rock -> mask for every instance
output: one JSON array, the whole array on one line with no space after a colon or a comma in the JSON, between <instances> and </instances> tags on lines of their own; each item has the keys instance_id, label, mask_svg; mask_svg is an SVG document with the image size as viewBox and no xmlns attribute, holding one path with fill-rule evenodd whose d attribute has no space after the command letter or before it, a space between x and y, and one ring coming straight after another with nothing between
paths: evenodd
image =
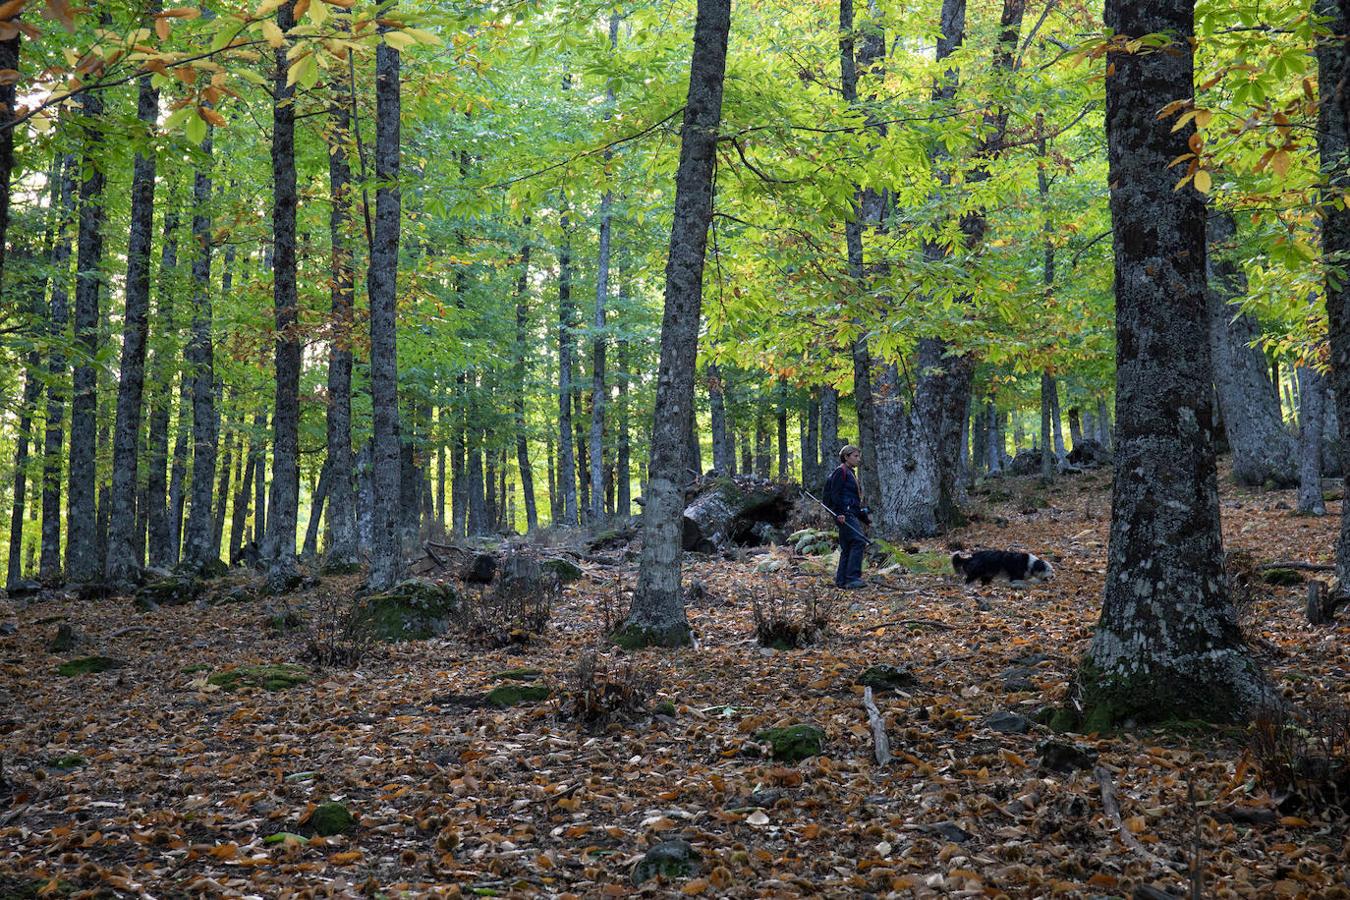
<instances>
[{"instance_id":1,"label":"rock","mask_svg":"<svg viewBox=\"0 0 1350 900\"><path fill-rule=\"evenodd\" d=\"M1038 665L1042 662L1048 661L1052 658L1040 652L1030 652L1015 658L1012 661L1015 665L1027 667L1033 667Z\"/></svg>"},{"instance_id":2,"label":"rock","mask_svg":"<svg viewBox=\"0 0 1350 900\"><path fill-rule=\"evenodd\" d=\"M1074 445L1074 446L1067 456L1068 462L1073 465L1081 467L1097 467L1112 464L1112 454L1100 442L1090 439L1086 439Z\"/></svg>"},{"instance_id":3,"label":"rock","mask_svg":"<svg viewBox=\"0 0 1350 900\"><path fill-rule=\"evenodd\" d=\"M1041 463L1041 449L1028 449L1020 451L1009 465L1008 471L1013 475L1026 476L1039 474Z\"/></svg>"},{"instance_id":4,"label":"rock","mask_svg":"<svg viewBox=\"0 0 1350 900\"><path fill-rule=\"evenodd\" d=\"M785 537L781 529L768 522L760 521L751 526L749 533L754 543L764 546L773 545L779 545L785 543Z\"/></svg>"},{"instance_id":5,"label":"rock","mask_svg":"<svg viewBox=\"0 0 1350 900\"><path fill-rule=\"evenodd\" d=\"M682 546L684 550L708 553L719 552L734 543L765 544L765 538L777 537L776 543L782 540L781 527L787 522L797 497L797 488L790 484L775 484L748 477L724 478L704 482L700 487L698 495L691 499L684 510L682 524ZM759 524L767 524L771 530L754 531Z\"/></svg>"},{"instance_id":6,"label":"rock","mask_svg":"<svg viewBox=\"0 0 1350 900\"><path fill-rule=\"evenodd\" d=\"M309 825L317 835L327 837L346 833L354 829L357 824L356 819L343 804L329 801L319 805L314 811L309 821Z\"/></svg>"},{"instance_id":7,"label":"rock","mask_svg":"<svg viewBox=\"0 0 1350 900\"><path fill-rule=\"evenodd\" d=\"M634 865L631 878L634 885L639 885L653 878L660 876L669 879L689 877L697 871L700 856L687 841L677 839L662 842L654 846Z\"/></svg>"},{"instance_id":8,"label":"rock","mask_svg":"<svg viewBox=\"0 0 1350 900\"><path fill-rule=\"evenodd\" d=\"M404 580L387 592L368 596L358 602L354 614L355 621L370 626L376 638L385 641L422 640L444 634L449 627L451 618L459 609L460 599L452 586L420 578Z\"/></svg>"},{"instance_id":9,"label":"rock","mask_svg":"<svg viewBox=\"0 0 1350 900\"><path fill-rule=\"evenodd\" d=\"M938 834L950 841L956 843L961 843L969 840L975 836L953 822L944 822L925 828L931 833Z\"/></svg>"},{"instance_id":10,"label":"rock","mask_svg":"<svg viewBox=\"0 0 1350 900\"><path fill-rule=\"evenodd\" d=\"M1038 743L1036 750L1040 757L1039 764L1042 769L1067 774L1077 770L1091 769L1098 757L1096 752L1078 745L1051 739Z\"/></svg>"},{"instance_id":11,"label":"rock","mask_svg":"<svg viewBox=\"0 0 1350 900\"><path fill-rule=\"evenodd\" d=\"M580 567L569 560L561 558L554 558L540 562L541 571L551 573L564 583L576 580L582 577L584 573Z\"/></svg>"},{"instance_id":12,"label":"rock","mask_svg":"<svg viewBox=\"0 0 1350 900\"><path fill-rule=\"evenodd\" d=\"M1287 568L1272 568L1263 572L1261 578L1267 584L1277 586L1295 586L1303 583L1305 578L1299 571Z\"/></svg>"},{"instance_id":13,"label":"rock","mask_svg":"<svg viewBox=\"0 0 1350 900\"><path fill-rule=\"evenodd\" d=\"M60 675L70 677L92 673L99 673L122 667L125 663L121 660L102 656L91 656L68 661L59 665L57 670Z\"/></svg>"},{"instance_id":14,"label":"rock","mask_svg":"<svg viewBox=\"0 0 1350 900\"><path fill-rule=\"evenodd\" d=\"M464 580L473 583L490 583L496 575L498 567L497 557L491 553L481 552L475 554L463 573Z\"/></svg>"},{"instance_id":15,"label":"rock","mask_svg":"<svg viewBox=\"0 0 1350 900\"><path fill-rule=\"evenodd\" d=\"M82 636L78 634L70 624L64 623L58 626L57 632L48 646L48 652L55 654L61 654L68 653L82 640Z\"/></svg>"},{"instance_id":16,"label":"rock","mask_svg":"<svg viewBox=\"0 0 1350 900\"><path fill-rule=\"evenodd\" d=\"M227 691L233 691L243 687L253 687L273 691L282 690L308 682L308 672L302 667L290 664L260 666L243 666L209 676L206 681Z\"/></svg>"},{"instance_id":17,"label":"rock","mask_svg":"<svg viewBox=\"0 0 1350 900\"><path fill-rule=\"evenodd\" d=\"M821 754L825 738L825 732L813 724L800 724L782 728L764 729L754 734L754 740L771 746L773 759L782 762L793 763Z\"/></svg>"},{"instance_id":18,"label":"rock","mask_svg":"<svg viewBox=\"0 0 1350 900\"><path fill-rule=\"evenodd\" d=\"M1021 716L1006 710L1000 710L989 716L985 722L985 726L996 732L1007 734L1026 734L1030 729L1032 722Z\"/></svg>"},{"instance_id":19,"label":"rock","mask_svg":"<svg viewBox=\"0 0 1350 900\"><path fill-rule=\"evenodd\" d=\"M773 573L782 570L786 565L786 560L771 556L760 561L755 567L755 573L766 574Z\"/></svg>"},{"instance_id":20,"label":"rock","mask_svg":"<svg viewBox=\"0 0 1350 900\"><path fill-rule=\"evenodd\" d=\"M1032 669L1017 667L1006 670L1002 673L1004 689L1011 692L1030 691L1036 690L1036 685L1030 680L1030 676L1034 673Z\"/></svg>"},{"instance_id":21,"label":"rock","mask_svg":"<svg viewBox=\"0 0 1350 900\"><path fill-rule=\"evenodd\" d=\"M511 684L498 686L488 693L486 699L492 705L498 708L505 709L526 702L538 702L548 699L551 694L549 687L541 685L521 685Z\"/></svg>"},{"instance_id":22,"label":"rock","mask_svg":"<svg viewBox=\"0 0 1350 900\"><path fill-rule=\"evenodd\" d=\"M142 611L152 611L165 606L183 606L194 602L201 596L203 589L201 582L190 574L169 574L162 577L156 577L146 581L135 593L134 600L136 608Z\"/></svg>"},{"instance_id":23,"label":"rock","mask_svg":"<svg viewBox=\"0 0 1350 900\"><path fill-rule=\"evenodd\" d=\"M42 590L42 586L39 582L29 579L20 579L5 590L10 599L17 601L35 598Z\"/></svg>"},{"instance_id":24,"label":"rock","mask_svg":"<svg viewBox=\"0 0 1350 900\"><path fill-rule=\"evenodd\" d=\"M876 692L881 693L899 690L917 685L917 678L908 670L902 667L890 664L878 664L870 667L862 672L854 682L865 687L870 687Z\"/></svg>"},{"instance_id":25,"label":"rock","mask_svg":"<svg viewBox=\"0 0 1350 900\"><path fill-rule=\"evenodd\" d=\"M17 623L7 621L3 622L0 622L0 636L10 636L16 634L18 630L18 626Z\"/></svg>"}]
</instances>

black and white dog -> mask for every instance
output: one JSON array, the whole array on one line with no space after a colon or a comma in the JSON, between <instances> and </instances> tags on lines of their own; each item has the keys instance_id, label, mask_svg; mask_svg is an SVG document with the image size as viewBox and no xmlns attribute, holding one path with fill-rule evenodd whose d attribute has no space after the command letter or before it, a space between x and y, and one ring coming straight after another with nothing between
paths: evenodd
<instances>
[{"instance_id":1,"label":"black and white dog","mask_svg":"<svg viewBox=\"0 0 1350 900\"><path fill-rule=\"evenodd\" d=\"M1014 586L1021 586L1028 582L1045 582L1053 578L1054 570L1050 563L1029 553L992 550L981 550L968 555L954 553L952 557L953 570L959 575L964 575L967 585L978 579L984 586L997 578L1005 579Z\"/></svg>"}]
</instances>

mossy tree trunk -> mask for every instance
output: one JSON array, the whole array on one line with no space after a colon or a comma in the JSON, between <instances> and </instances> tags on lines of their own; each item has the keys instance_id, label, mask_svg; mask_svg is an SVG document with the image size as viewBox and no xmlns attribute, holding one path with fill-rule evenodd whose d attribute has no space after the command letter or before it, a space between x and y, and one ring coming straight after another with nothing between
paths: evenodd
<instances>
[{"instance_id":1,"label":"mossy tree trunk","mask_svg":"<svg viewBox=\"0 0 1350 900\"><path fill-rule=\"evenodd\" d=\"M1271 697L1270 689L1244 644L1227 592L1221 541L1213 439L1212 370L1206 341L1205 214L1203 197L1191 186L1176 190L1177 172L1167 164L1185 151L1194 126L1173 130L1173 120L1156 116L1160 101L1192 95L1193 0L1108 0L1105 24L1117 35L1169 34L1173 43L1158 53L1109 53L1106 116L1114 241L1117 324L1117 439L1111 527L1104 603L1098 628L1080 672L1090 728L1101 729L1125 718L1203 717L1220 721L1242 721Z\"/></svg>"}]
</instances>

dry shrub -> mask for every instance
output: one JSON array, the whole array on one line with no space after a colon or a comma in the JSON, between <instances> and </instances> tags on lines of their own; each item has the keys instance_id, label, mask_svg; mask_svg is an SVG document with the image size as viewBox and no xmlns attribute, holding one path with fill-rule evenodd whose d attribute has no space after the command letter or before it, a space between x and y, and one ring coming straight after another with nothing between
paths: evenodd
<instances>
[{"instance_id":1,"label":"dry shrub","mask_svg":"<svg viewBox=\"0 0 1350 900\"><path fill-rule=\"evenodd\" d=\"M601 727L616 719L630 718L643 712L647 701L657 689L656 680L636 669L629 661L613 667L601 661L593 651L583 654L567 686L561 709L562 713L589 728Z\"/></svg>"},{"instance_id":2,"label":"dry shrub","mask_svg":"<svg viewBox=\"0 0 1350 900\"><path fill-rule=\"evenodd\" d=\"M544 635L551 618L553 603L561 595L562 585L555 573L542 571L537 560L525 554L519 554L507 558L503 565L501 577L492 588L484 588L474 594L466 594L464 602L459 605L455 628L471 644L493 648L529 643Z\"/></svg>"},{"instance_id":3,"label":"dry shrub","mask_svg":"<svg viewBox=\"0 0 1350 900\"><path fill-rule=\"evenodd\" d=\"M813 591L795 592L783 581L767 581L753 589L750 599L757 642L762 646L785 650L808 646L816 642L833 622L839 595L833 591L822 594Z\"/></svg>"},{"instance_id":4,"label":"dry shrub","mask_svg":"<svg viewBox=\"0 0 1350 900\"><path fill-rule=\"evenodd\" d=\"M1350 708L1335 701L1310 706L1300 711L1282 706L1268 706L1259 712L1251 727L1248 748L1257 770L1260 783L1285 806L1350 810Z\"/></svg>"},{"instance_id":5,"label":"dry shrub","mask_svg":"<svg viewBox=\"0 0 1350 900\"><path fill-rule=\"evenodd\" d=\"M322 667L335 666L355 669L375 646L376 638L370 617L356 614L358 603L354 600L331 591L325 591L317 595L317 606L308 620L302 620L287 606L281 616L281 623L300 622L304 629L305 641L301 658Z\"/></svg>"}]
</instances>

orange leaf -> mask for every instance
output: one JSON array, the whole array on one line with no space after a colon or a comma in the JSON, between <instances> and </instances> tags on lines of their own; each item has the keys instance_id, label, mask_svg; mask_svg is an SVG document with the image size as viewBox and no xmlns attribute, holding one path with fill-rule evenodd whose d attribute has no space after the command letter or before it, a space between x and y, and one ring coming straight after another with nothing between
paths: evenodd
<instances>
[{"instance_id":1,"label":"orange leaf","mask_svg":"<svg viewBox=\"0 0 1350 900\"><path fill-rule=\"evenodd\" d=\"M157 18L154 25L155 31L160 40L168 40L171 33L171 27L168 19L164 18Z\"/></svg>"},{"instance_id":2,"label":"orange leaf","mask_svg":"<svg viewBox=\"0 0 1350 900\"><path fill-rule=\"evenodd\" d=\"M708 888L709 882L705 879L693 879L681 888L681 893L687 896L693 896L701 893Z\"/></svg>"},{"instance_id":3,"label":"orange leaf","mask_svg":"<svg viewBox=\"0 0 1350 900\"><path fill-rule=\"evenodd\" d=\"M28 0L8 0L8 2L0 3L0 19L7 19L12 18L20 13L26 4Z\"/></svg>"},{"instance_id":4,"label":"orange leaf","mask_svg":"<svg viewBox=\"0 0 1350 900\"><path fill-rule=\"evenodd\" d=\"M216 859L229 860L237 858L238 854L238 844L231 842L218 845L211 848L209 855Z\"/></svg>"},{"instance_id":5,"label":"orange leaf","mask_svg":"<svg viewBox=\"0 0 1350 900\"><path fill-rule=\"evenodd\" d=\"M1291 827L1310 827L1312 823L1303 818L1295 816L1284 816L1279 819L1279 824Z\"/></svg>"}]
</instances>

